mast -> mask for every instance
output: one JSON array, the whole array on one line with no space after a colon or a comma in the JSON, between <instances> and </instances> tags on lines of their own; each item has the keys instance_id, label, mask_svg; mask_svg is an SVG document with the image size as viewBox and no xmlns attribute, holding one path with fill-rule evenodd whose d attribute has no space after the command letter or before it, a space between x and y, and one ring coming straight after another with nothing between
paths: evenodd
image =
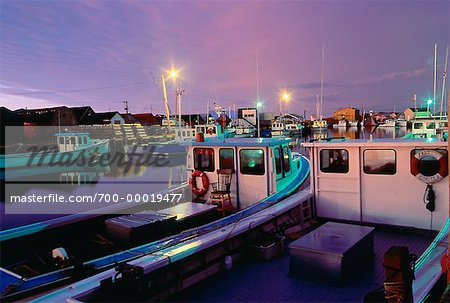
<instances>
[{"instance_id":1,"label":"mast","mask_svg":"<svg viewBox=\"0 0 450 303\"><path fill-rule=\"evenodd\" d=\"M170 129L170 111L168 103L167 94L166 86L165 82L165 78L164 74L161 74L162 83L163 91L163 96L165 108L167 120L168 122L168 126Z\"/></svg>"},{"instance_id":2,"label":"mast","mask_svg":"<svg viewBox=\"0 0 450 303\"><path fill-rule=\"evenodd\" d=\"M449 47L447 44L446 53L445 62L443 75L442 78L443 79L441 91L440 110L440 119L443 119L443 108L446 83L446 76L448 63L448 59Z\"/></svg>"},{"instance_id":3,"label":"mast","mask_svg":"<svg viewBox=\"0 0 450 303\"><path fill-rule=\"evenodd\" d=\"M325 47L323 43L322 45L322 52L321 69L321 79L320 96L320 120L322 120L322 110L323 96L323 92L324 74L324 49Z\"/></svg>"},{"instance_id":4,"label":"mast","mask_svg":"<svg viewBox=\"0 0 450 303\"><path fill-rule=\"evenodd\" d=\"M258 103L260 98L259 91L259 52L257 48L256 53L256 89L257 97L257 101Z\"/></svg>"}]
</instances>

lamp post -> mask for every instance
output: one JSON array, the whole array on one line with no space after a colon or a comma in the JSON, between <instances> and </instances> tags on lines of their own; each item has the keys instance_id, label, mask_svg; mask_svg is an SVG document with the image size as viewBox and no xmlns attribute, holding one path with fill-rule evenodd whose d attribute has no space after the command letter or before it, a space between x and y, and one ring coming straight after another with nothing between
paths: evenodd
<instances>
[{"instance_id":1,"label":"lamp post","mask_svg":"<svg viewBox=\"0 0 450 303\"><path fill-rule=\"evenodd\" d=\"M257 136L259 139L260 135L260 125L259 112L259 108L261 108L263 104L262 102L258 100L256 104L257 111L256 115L257 131Z\"/></svg>"},{"instance_id":2,"label":"lamp post","mask_svg":"<svg viewBox=\"0 0 450 303\"><path fill-rule=\"evenodd\" d=\"M279 103L280 117L280 121L281 123L281 118L283 114L282 109L282 101L284 101L286 103L290 101L291 97L291 93L285 90L281 92L280 91L279 98Z\"/></svg>"}]
</instances>

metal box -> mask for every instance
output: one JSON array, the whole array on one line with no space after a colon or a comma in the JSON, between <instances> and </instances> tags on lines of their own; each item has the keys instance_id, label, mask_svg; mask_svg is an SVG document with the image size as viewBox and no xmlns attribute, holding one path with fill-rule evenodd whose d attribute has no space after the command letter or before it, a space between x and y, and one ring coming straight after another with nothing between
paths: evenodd
<instances>
[{"instance_id":1,"label":"metal box","mask_svg":"<svg viewBox=\"0 0 450 303\"><path fill-rule=\"evenodd\" d=\"M370 227L338 223L328 222L299 239L293 242L289 245L290 259L290 275L296 277L328 283L335 284L341 284L347 280L358 268L362 267L365 263L373 261L373 234L374 228Z\"/></svg>"},{"instance_id":2,"label":"metal box","mask_svg":"<svg viewBox=\"0 0 450 303\"><path fill-rule=\"evenodd\" d=\"M148 211L147 212L139 213L132 215L126 215L105 220L106 227L109 235L115 241L122 243L137 243L163 237L169 234L176 232L176 217L177 216Z\"/></svg>"}]
</instances>

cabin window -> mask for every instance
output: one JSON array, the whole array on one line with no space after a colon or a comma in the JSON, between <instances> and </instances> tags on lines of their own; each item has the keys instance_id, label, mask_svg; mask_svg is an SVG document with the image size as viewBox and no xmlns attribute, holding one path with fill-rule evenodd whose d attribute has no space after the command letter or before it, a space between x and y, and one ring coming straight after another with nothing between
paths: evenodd
<instances>
[{"instance_id":1,"label":"cabin window","mask_svg":"<svg viewBox=\"0 0 450 303\"><path fill-rule=\"evenodd\" d=\"M348 156L348 151L343 149L322 149L320 152L320 171L327 173L346 173L349 171Z\"/></svg>"},{"instance_id":2,"label":"cabin window","mask_svg":"<svg viewBox=\"0 0 450 303\"><path fill-rule=\"evenodd\" d=\"M233 169L234 171L234 149L228 148L221 148L219 151L219 168L222 169Z\"/></svg>"},{"instance_id":3,"label":"cabin window","mask_svg":"<svg viewBox=\"0 0 450 303\"><path fill-rule=\"evenodd\" d=\"M252 175L265 175L264 156L264 151L261 149L242 149L239 154L240 158L240 170L241 174Z\"/></svg>"},{"instance_id":4,"label":"cabin window","mask_svg":"<svg viewBox=\"0 0 450 303\"><path fill-rule=\"evenodd\" d=\"M363 169L364 173L368 174L391 175L396 174L396 152L393 150L364 150L364 165Z\"/></svg>"},{"instance_id":5,"label":"cabin window","mask_svg":"<svg viewBox=\"0 0 450 303\"><path fill-rule=\"evenodd\" d=\"M282 168L281 153L280 148L275 148L274 152L275 156L275 161L276 173L277 175L282 173Z\"/></svg>"},{"instance_id":6,"label":"cabin window","mask_svg":"<svg viewBox=\"0 0 450 303\"><path fill-rule=\"evenodd\" d=\"M77 137L78 145L81 145L82 143L82 137Z\"/></svg>"},{"instance_id":7,"label":"cabin window","mask_svg":"<svg viewBox=\"0 0 450 303\"><path fill-rule=\"evenodd\" d=\"M423 127L422 123L414 123L414 129L422 129Z\"/></svg>"},{"instance_id":8,"label":"cabin window","mask_svg":"<svg viewBox=\"0 0 450 303\"><path fill-rule=\"evenodd\" d=\"M86 144L87 144L87 140L88 141L86 136L84 136L83 139L83 143Z\"/></svg>"},{"instance_id":9,"label":"cabin window","mask_svg":"<svg viewBox=\"0 0 450 303\"><path fill-rule=\"evenodd\" d=\"M215 170L214 163L214 150L211 148L195 148L193 152L194 152L194 169L196 170L213 172Z\"/></svg>"},{"instance_id":10,"label":"cabin window","mask_svg":"<svg viewBox=\"0 0 450 303\"><path fill-rule=\"evenodd\" d=\"M64 144L64 140L65 142L64 138L65 137L59 137L59 144Z\"/></svg>"},{"instance_id":11,"label":"cabin window","mask_svg":"<svg viewBox=\"0 0 450 303\"><path fill-rule=\"evenodd\" d=\"M283 158L284 172L286 173L290 172L290 164L289 153L289 149L286 145L284 148L283 146Z\"/></svg>"},{"instance_id":12,"label":"cabin window","mask_svg":"<svg viewBox=\"0 0 450 303\"><path fill-rule=\"evenodd\" d=\"M428 124L427 125L427 129L435 129L435 124L436 123L432 122Z\"/></svg>"}]
</instances>

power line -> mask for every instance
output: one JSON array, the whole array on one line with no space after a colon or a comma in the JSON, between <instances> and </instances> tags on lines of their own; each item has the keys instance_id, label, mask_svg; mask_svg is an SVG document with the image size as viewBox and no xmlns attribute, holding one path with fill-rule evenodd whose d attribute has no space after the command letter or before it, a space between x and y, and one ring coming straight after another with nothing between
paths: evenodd
<instances>
[{"instance_id":1,"label":"power line","mask_svg":"<svg viewBox=\"0 0 450 303\"><path fill-rule=\"evenodd\" d=\"M87 91L99 90L115 88L130 86L142 84L147 84L151 81L139 81L137 82L128 83L124 84L120 84L112 86L106 86L93 88L79 89L72 90L54 91L47 91L27 92L17 92L7 93L9 94L20 95L24 95L45 94L66 93L82 92Z\"/></svg>"}]
</instances>

